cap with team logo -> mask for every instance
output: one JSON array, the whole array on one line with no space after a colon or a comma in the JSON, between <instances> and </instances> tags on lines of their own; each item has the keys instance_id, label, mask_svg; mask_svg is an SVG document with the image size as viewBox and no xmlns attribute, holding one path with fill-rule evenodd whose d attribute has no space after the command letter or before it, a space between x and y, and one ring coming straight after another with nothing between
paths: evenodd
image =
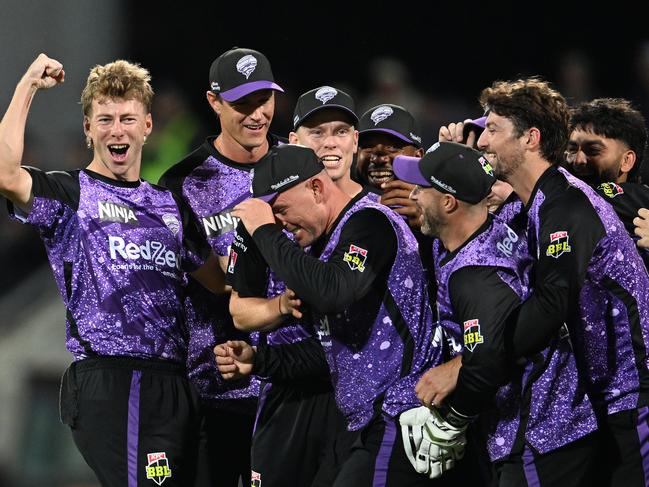
<instances>
[{"instance_id":1,"label":"cap with team logo","mask_svg":"<svg viewBox=\"0 0 649 487\"><path fill-rule=\"evenodd\" d=\"M302 145L288 144L271 147L268 153L255 164L252 177L252 187L253 197L269 202L280 192L286 191L300 182L305 181L324 170L324 166L313 150Z\"/></svg>"},{"instance_id":2,"label":"cap with team logo","mask_svg":"<svg viewBox=\"0 0 649 487\"><path fill-rule=\"evenodd\" d=\"M418 148L422 147L420 132L417 124L411 113L401 106L390 104L383 104L371 108L362 115L359 122L359 137L366 133L377 132L383 132L394 136Z\"/></svg>"},{"instance_id":3,"label":"cap with team logo","mask_svg":"<svg viewBox=\"0 0 649 487\"><path fill-rule=\"evenodd\" d=\"M322 86L304 93L299 97L294 111L293 122L293 129L295 130L304 123L305 120L317 111L326 108L336 108L348 114L356 125L358 122L358 118L355 112L355 105L351 96L342 90L329 86Z\"/></svg>"},{"instance_id":4,"label":"cap with team logo","mask_svg":"<svg viewBox=\"0 0 649 487\"><path fill-rule=\"evenodd\" d=\"M496 180L491 165L481 153L465 145L452 142L438 142L421 158L405 156L396 156L393 162L393 169L398 179L424 187L431 187L441 192L453 195L458 199L471 204L476 204L486 198Z\"/></svg>"},{"instance_id":5,"label":"cap with team logo","mask_svg":"<svg viewBox=\"0 0 649 487\"><path fill-rule=\"evenodd\" d=\"M262 53L251 49L235 47L222 54L212 63L209 74L210 89L213 93L218 94L226 101L233 102L256 91L264 89L271 89L279 91L285 91L275 83L270 63Z\"/></svg>"}]
</instances>

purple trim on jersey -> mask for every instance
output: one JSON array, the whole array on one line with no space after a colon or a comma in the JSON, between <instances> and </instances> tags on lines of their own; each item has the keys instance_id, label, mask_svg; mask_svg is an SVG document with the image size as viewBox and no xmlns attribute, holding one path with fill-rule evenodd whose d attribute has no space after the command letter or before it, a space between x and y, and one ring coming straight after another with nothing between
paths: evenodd
<instances>
[{"instance_id":1,"label":"purple trim on jersey","mask_svg":"<svg viewBox=\"0 0 649 487\"><path fill-rule=\"evenodd\" d=\"M410 183L426 187L430 187L431 183L423 176L419 168L419 164L420 158L409 156L396 156L393 161L393 170L396 177L400 180Z\"/></svg>"},{"instance_id":2,"label":"purple trim on jersey","mask_svg":"<svg viewBox=\"0 0 649 487\"><path fill-rule=\"evenodd\" d=\"M281 87L272 81L261 80L259 81L255 81L243 84L229 90L219 93L220 97L229 102L233 102L254 92L265 89L270 89L282 92L285 92Z\"/></svg>"},{"instance_id":3,"label":"purple trim on jersey","mask_svg":"<svg viewBox=\"0 0 649 487\"><path fill-rule=\"evenodd\" d=\"M365 130L359 132L359 135L368 133L377 132L382 132L396 137L412 145L419 145L408 137L394 130L386 128L374 128Z\"/></svg>"},{"instance_id":4,"label":"purple trim on jersey","mask_svg":"<svg viewBox=\"0 0 649 487\"><path fill-rule=\"evenodd\" d=\"M648 422L649 416L649 407L638 408L637 430L643 469L645 485L649 485L649 426Z\"/></svg>"},{"instance_id":5,"label":"purple trim on jersey","mask_svg":"<svg viewBox=\"0 0 649 487\"><path fill-rule=\"evenodd\" d=\"M525 446L522 456L523 470L528 487L541 487L541 483L536 466L534 462L534 456L531 450L528 446Z\"/></svg>"},{"instance_id":6,"label":"purple trim on jersey","mask_svg":"<svg viewBox=\"0 0 649 487\"><path fill-rule=\"evenodd\" d=\"M128 402L128 410L127 415L128 419L127 426L127 452L128 474L128 487L138 487L138 468L139 426L140 394L141 371L136 370L132 372L132 378Z\"/></svg>"},{"instance_id":7,"label":"purple trim on jersey","mask_svg":"<svg viewBox=\"0 0 649 487\"><path fill-rule=\"evenodd\" d=\"M385 426L384 432L380 448L376 458L374 470L373 487L385 487L387 484L387 476L389 469L389 465L393 450L397 431L397 429L393 420L388 418L383 418Z\"/></svg>"}]
</instances>

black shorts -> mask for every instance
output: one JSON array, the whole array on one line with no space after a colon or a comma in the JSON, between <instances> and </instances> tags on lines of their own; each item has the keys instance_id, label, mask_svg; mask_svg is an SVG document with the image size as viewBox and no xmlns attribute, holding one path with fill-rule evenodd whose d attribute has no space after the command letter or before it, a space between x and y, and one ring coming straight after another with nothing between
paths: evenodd
<instances>
[{"instance_id":1,"label":"black shorts","mask_svg":"<svg viewBox=\"0 0 649 487\"><path fill-rule=\"evenodd\" d=\"M645 406L637 409L623 411L602 417L599 421L598 432L600 445L597 464L598 468L597 475L601 485L626 487L649 486L649 408Z\"/></svg>"},{"instance_id":2,"label":"black shorts","mask_svg":"<svg viewBox=\"0 0 649 487\"><path fill-rule=\"evenodd\" d=\"M72 363L63 375L60 401L62 422L70 426L75 444L103 486L132 487L149 485L178 486L193 486L196 469L198 445L202 419L197 394L185 376L182 365L154 360L146 360L123 357L98 357Z\"/></svg>"},{"instance_id":3,"label":"black shorts","mask_svg":"<svg viewBox=\"0 0 649 487\"><path fill-rule=\"evenodd\" d=\"M330 486L348 453L355 437L354 433L347 432L343 416L337 409L331 384L321 381L308 383L302 381L290 384L264 384L260 396L257 418L253 435L251 462L251 486L278 487L298 486L303 487Z\"/></svg>"},{"instance_id":4,"label":"black shorts","mask_svg":"<svg viewBox=\"0 0 649 487\"><path fill-rule=\"evenodd\" d=\"M592 475L595 464L595 457L598 445L597 433L592 433L580 439L550 452L543 454L535 453L526 445L522 454L494 463L495 479L494 485L502 487L525 487L529 486L542 487L588 487L604 485L600 480Z\"/></svg>"}]
</instances>

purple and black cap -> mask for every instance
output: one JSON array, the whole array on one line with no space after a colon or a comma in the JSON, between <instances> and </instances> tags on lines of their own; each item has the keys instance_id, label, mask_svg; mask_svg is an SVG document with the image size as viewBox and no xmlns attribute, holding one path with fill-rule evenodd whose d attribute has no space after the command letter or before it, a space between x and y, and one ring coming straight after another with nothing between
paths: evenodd
<instances>
[{"instance_id":1,"label":"purple and black cap","mask_svg":"<svg viewBox=\"0 0 649 487\"><path fill-rule=\"evenodd\" d=\"M465 145L452 142L438 142L421 158L405 156L396 156L393 162L393 169L398 179L424 187L431 187L441 192L453 195L459 200L472 204L476 204L486 198L496 180L491 165L481 153Z\"/></svg>"},{"instance_id":2,"label":"purple and black cap","mask_svg":"<svg viewBox=\"0 0 649 487\"><path fill-rule=\"evenodd\" d=\"M268 153L255 164L252 177L252 187L253 197L258 198L270 203L279 193L287 190L325 170L324 166L313 150L302 145L285 144L271 148Z\"/></svg>"},{"instance_id":3,"label":"purple and black cap","mask_svg":"<svg viewBox=\"0 0 649 487\"><path fill-rule=\"evenodd\" d=\"M270 63L264 55L256 50L235 47L222 54L212 63L209 74L210 89L213 93L218 94L226 101L233 102L254 92L265 89L271 89L283 92L282 88L275 83Z\"/></svg>"},{"instance_id":4,"label":"purple and black cap","mask_svg":"<svg viewBox=\"0 0 649 487\"><path fill-rule=\"evenodd\" d=\"M422 142L418 125L411 113L401 106L390 104L382 104L369 109L361 116L358 129L360 138L364 134L374 132L381 132L389 134L418 148L422 148Z\"/></svg>"},{"instance_id":5,"label":"purple and black cap","mask_svg":"<svg viewBox=\"0 0 649 487\"><path fill-rule=\"evenodd\" d=\"M481 117L471 120L465 123L464 128L464 139L466 140L469 134L469 131L474 130L478 138L484 129L485 129L487 116L486 115Z\"/></svg>"},{"instance_id":6,"label":"purple and black cap","mask_svg":"<svg viewBox=\"0 0 649 487\"><path fill-rule=\"evenodd\" d=\"M328 86L322 86L306 92L298 98L294 112L293 121L293 130L295 130L305 122L305 120L319 110L323 109L332 108L338 109L347 114L354 125L358 125L358 118L355 112L355 105L352 97L344 91L334 87Z\"/></svg>"}]
</instances>

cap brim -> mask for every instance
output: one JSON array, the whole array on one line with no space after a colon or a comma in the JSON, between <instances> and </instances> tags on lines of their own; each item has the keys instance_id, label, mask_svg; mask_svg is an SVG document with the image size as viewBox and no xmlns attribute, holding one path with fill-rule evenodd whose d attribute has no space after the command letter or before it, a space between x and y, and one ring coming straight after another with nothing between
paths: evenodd
<instances>
[{"instance_id":1,"label":"cap brim","mask_svg":"<svg viewBox=\"0 0 649 487\"><path fill-rule=\"evenodd\" d=\"M400 180L413 184L415 184L426 187L430 187L431 185L429 181L421 174L419 167L420 158L409 156L396 156L393 161L392 165L395 176Z\"/></svg>"},{"instance_id":2,"label":"cap brim","mask_svg":"<svg viewBox=\"0 0 649 487\"><path fill-rule=\"evenodd\" d=\"M471 122L467 122L467 125L471 125L481 128L479 129L484 129L486 125L486 122L487 116L484 116L479 118L469 121Z\"/></svg>"},{"instance_id":3,"label":"cap brim","mask_svg":"<svg viewBox=\"0 0 649 487\"><path fill-rule=\"evenodd\" d=\"M360 131L359 134L360 135L367 133L380 132L389 134L398 138L412 145L417 147L421 147L421 144L406 136L396 131L390 129L384 128L373 128Z\"/></svg>"},{"instance_id":4,"label":"cap brim","mask_svg":"<svg viewBox=\"0 0 649 487\"><path fill-rule=\"evenodd\" d=\"M355 125L358 125L359 120L356 114L350 109L342 105L336 104L324 104L313 109L308 112L299 119L294 125L295 129L304 123L304 121L308 118L314 113L318 111L323 109L332 108L340 110L346 112L355 121Z\"/></svg>"},{"instance_id":5,"label":"cap brim","mask_svg":"<svg viewBox=\"0 0 649 487\"><path fill-rule=\"evenodd\" d=\"M258 196L254 197L262 200L269 204L273 201L272 200L276 198L278 194L278 192L274 192L266 195L265 195Z\"/></svg>"},{"instance_id":6,"label":"cap brim","mask_svg":"<svg viewBox=\"0 0 649 487\"><path fill-rule=\"evenodd\" d=\"M260 81L256 81L243 84L229 90L219 93L220 97L229 102L233 102L248 95L253 92L265 89L270 89L282 92L285 91L278 85L271 81Z\"/></svg>"}]
</instances>

